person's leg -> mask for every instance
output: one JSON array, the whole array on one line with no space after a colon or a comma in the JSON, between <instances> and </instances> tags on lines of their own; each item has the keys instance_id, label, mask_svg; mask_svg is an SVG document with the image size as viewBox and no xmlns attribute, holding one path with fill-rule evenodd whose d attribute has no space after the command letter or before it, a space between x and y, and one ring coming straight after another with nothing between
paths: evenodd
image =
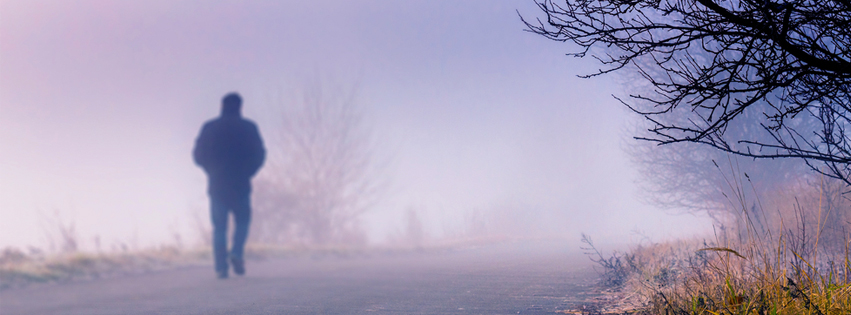
<instances>
[{"instance_id":1,"label":"person's leg","mask_svg":"<svg viewBox=\"0 0 851 315\"><path fill-rule=\"evenodd\" d=\"M226 239L228 220L228 207L226 203L216 198L211 197L211 217L213 228L213 233L212 237L213 245L214 266L216 271L220 277L226 277L228 268L227 257L227 248Z\"/></svg>"},{"instance_id":2,"label":"person's leg","mask_svg":"<svg viewBox=\"0 0 851 315\"><path fill-rule=\"evenodd\" d=\"M237 201L233 208L235 225L235 230L233 235L233 239L231 253L231 261L233 262L235 274L236 273L240 275L244 273L243 255L244 251L244 246L247 240L251 217L250 196L245 196Z\"/></svg>"}]
</instances>

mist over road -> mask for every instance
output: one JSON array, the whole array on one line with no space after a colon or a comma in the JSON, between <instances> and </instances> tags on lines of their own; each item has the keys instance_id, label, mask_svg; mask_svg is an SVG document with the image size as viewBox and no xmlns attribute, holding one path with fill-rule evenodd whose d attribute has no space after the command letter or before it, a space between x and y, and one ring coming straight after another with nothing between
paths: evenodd
<instances>
[{"instance_id":1,"label":"mist over road","mask_svg":"<svg viewBox=\"0 0 851 315\"><path fill-rule=\"evenodd\" d=\"M356 255L345 257L305 257L249 262L247 276L217 280L211 266L195 267L108 279L63 284L35 285L27 288L0 291L0 314L357 314L372 313L407 314L546 314L573 307L587 298L596 277L587 258L566 242L515 242L504 244L430 253L383 253Z\"/></svg>"}]
</instances>

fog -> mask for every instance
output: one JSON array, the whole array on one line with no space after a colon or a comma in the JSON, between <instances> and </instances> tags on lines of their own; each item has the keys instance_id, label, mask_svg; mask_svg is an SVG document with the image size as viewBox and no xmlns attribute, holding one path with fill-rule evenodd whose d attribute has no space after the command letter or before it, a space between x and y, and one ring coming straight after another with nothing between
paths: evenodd
<instances>
[{"instance_id":1,"label":"fog","mask_svg":"<svg viewBox=\"0 0 851 315\"><path fill-rule=\"evenodd\" d=\"M244 115L257 123L271 151L280 126L281 108L312 81L353 90L370 132L382 192L359 219L370 244L384 244L405 231L410 209L418 215L426 239L439 240L469 234L478 220L492 222L488 229L515 236L558 237L577 244L581 231L607 243L626 243L640 236L659 240L710 230L708 219L660 210L641 202L635 170L623 149L635 117L610 96L622 92L614 77L579 79L575 75L593 72L600 66L593 60L565 57L568 47L525 31L518 15L539 16L533 1L214 1L1 1L0 6L0 246L48 247L52 221L73 222L83 249L92 249L96 237L106 247L122 244L143 247L174 241L175 234L187 242L195 242L198 219L209 225L205 173L192 162L191 150L202 123L218 115L222 95L236 90L244 97Z\"/></svg>"}]
</instances>

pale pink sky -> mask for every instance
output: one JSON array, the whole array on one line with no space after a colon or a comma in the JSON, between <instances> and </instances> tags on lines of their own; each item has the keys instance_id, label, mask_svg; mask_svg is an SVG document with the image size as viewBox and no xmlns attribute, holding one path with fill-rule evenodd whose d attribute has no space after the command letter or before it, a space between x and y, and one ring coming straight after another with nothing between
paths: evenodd
<instances>
[{"instance_id":1,"label":"pale pink sky","mask_svg":"<svg viewBox=\"0 0 851 315\"><path fill-rule=\"evenodd\" d=\"M659 237L689 233L682 223L704 222L694 218L669 215L637 202L634 173L621 149L628 114L609 96L619 88L612 77L585 81L574 77L597 68L593 61L565 57L568 47L525 32L516 12L537 15L532 1L48 1L0 0L0 245L43 245L40 215L58 210L62 216L74 220L84 242L100 235L105 245L135 239L144 245L167 241L173 231L192 237L193 215L207 219L204 174L192 163L189 152L202 122L217 115L220 96L235 89L245 96L245 115L257 120L263 133L274 133L273 100L317 73L360 88L360 100L366 107L387 156L393 156L391 195L363 218L375 242L398 230L404 209L419 207L434 235L469 211L506 203L530 206L568 233L584 231L612 240L625 239L634 228Z\"/></svg>"}]
</instances>

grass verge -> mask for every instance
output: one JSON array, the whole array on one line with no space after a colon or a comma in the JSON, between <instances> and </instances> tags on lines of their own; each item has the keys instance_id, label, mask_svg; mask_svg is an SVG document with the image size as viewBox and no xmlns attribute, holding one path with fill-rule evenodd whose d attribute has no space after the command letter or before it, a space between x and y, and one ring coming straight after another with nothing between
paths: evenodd
<instances>
[{"instance_id":1,"label":"grass verge","mask_svg":"<svg viewBox=\"0 0 851 315\"><path fill-rule=\"evenodd\" d=\"M851 249L847 240L839 252L815 251L807 256L795 249L805 248L786 237L780 237L774 246L767 246L757 241L729 243L722 245L697 240L672 242L638 247L626 253L615 253L607 257L601 254L586 235L582 237L593 260L601 267L602 284L615 298L596 308L596 312L606 314L686 314L690 315L747 314L851 314Z\"/></svg>"},{"instance_id":2,"label":"grass verge","mask_svg":"<svg viewBox=\"0 0 851 315\"><path fill-rule=\"evenodd\" d=\"M61 282L75 280L100 278L126 274L142 273L155 270L169 269L184 266L202 264L209 259L209 251L197 250L180 250L171 246L134 252L106 253L94 253L76 252L46 256L42 255L28 255L18 250L7 248L0 255L0 290L25 286L34 283Z\"/></svg>"}]
</instances>

